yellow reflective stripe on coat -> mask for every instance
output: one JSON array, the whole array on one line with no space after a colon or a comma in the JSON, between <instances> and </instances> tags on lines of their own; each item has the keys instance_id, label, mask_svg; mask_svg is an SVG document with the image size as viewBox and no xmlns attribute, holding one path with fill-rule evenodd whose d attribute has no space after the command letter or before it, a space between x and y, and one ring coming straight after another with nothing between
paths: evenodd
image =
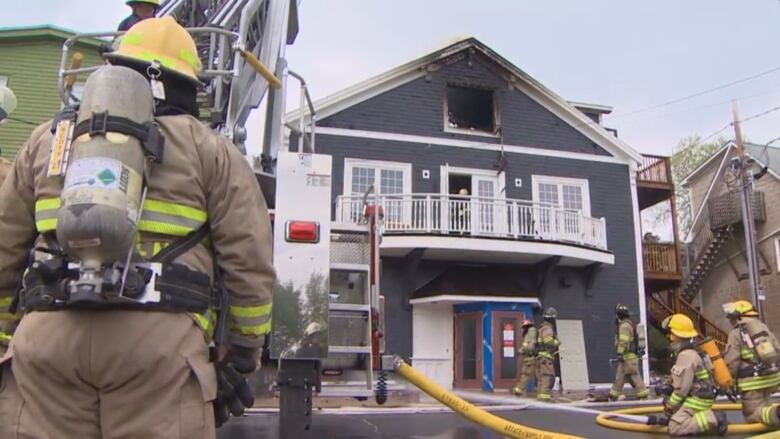
<instances>
[{"instance_id":1,"label":"yellow reflective stripe on coat","mask_svg":"<svg viewBox=\"0 0 780 439\"><path fill-rule=\"evenodd\" d=\"M680 396L676 393L672 393L669 399L671 405L676 406L680 404L684 399L685 398Z\"/></svg>"},{"instance_id":2,"label":"yellow reflective stripe on coat","mask_svg":"<svg viewBox=\"0 0 780 439\"><path fill-rule=\"evenodd\" d=\"M0 331L0 343L7 345L11 340L13 335L9 333L4 331Z\"/></svg>"},{"instance_id":3,"label":"yellow reflective stripe on coat","mask_svg":"<svg viewBox=\"0 0 780 439\"><path fill-rule=\"evenodd\" d=\"M35 206L35 217L36 227L39 233L44 233L56 230L58 213L61 206L61 202L60 198L41 198L36 201Z\"/></svg>"},{"instance_id":4,"label":"yellow reflective stripe on coat","mask_svg":"<svg viewBox=\"0 0 780 439\"><path fill-rule=\"evenodd\" d=\"M137 231L176 236L184 236L198 229L207 221L208 217L205 211L178 203L151 199L146 199L143 205L143 209ZM47 198L36 201L35 208L35 214L36 226L39 233L49 232L56 230L58 213L61 206L61 198Z\"/></svg>"},{"instance_id":5,"label":"yellow reflective stripe on coat","mask_svg":"<svg viewBox=\"0 0 780 439\"><path fill-rule=\"evenodd\" d=\"M707 369L701 369L697 371L696 371L695 375L697 379L704 380L709 379L710 375Z\"/></svg>"},{"instance_id":6,"label":"yellow reflective stripe on coat","mask_svg":"<svg viewBox=\"0 0 780 439\"><path fill-rule=\"evenodd\" d=\"M198 325L205 333L208 341L210 341L213 337L216 324L217 313L210 309L203 314L195 313L188 313L195 321Z\"/></svg>"},{"instance_id":7,"label":"yellow reflective stripe on coat","mask_svg":"<svg viewBox=\"0 0 780 439\"><path fill-rule=\"evenodd\" d=\"M738 381L737 386L740 391L748 391L761 390L774 387L780 385L780 372L771 374L772 375L743 378L739 378Z\"/></svg>"},{"instance_id":8,"label":"yellow reflective stripe on coat","mask_svg":"<svg viewBox=\"0 0 780 439\"><path fill-rule=\"evenodd\" d=\"M271 316L272 304L255 306L242 306L230 305L229 312L232 321L231 328L234 331L244 335L258 336L268 334L271 328Z\"/></svg>"},{"instance_id":9,"label":"yellow reflective stripe on coat","mask_svg":"<svg viewBox=\"0 0 780 439\"><path fill-rule=\"evenodd\" d=\"M711 408L715 400L710 400L704 399L694 396L688 396L683 403L683 406L697 411L703 411L707 410Z\"/></svg>"},{"instance_id":10,"label":"yellow reflective stripe on coat","mask_svg":"<svg viewBox=\"0 0 780 439\"><path fill-rule=\"evenodd\" d=\"M771 425L771 414L778 406L777 404L773 404L762 408L762 422L766 425Z\"/></svg>"},{"instance_id":11,"label":"yellow reflective stripe on coat","mask_svg":"<svg viewBox=\"0 0 780 439\"><path fill-rule=\"evenodd\" d=\"M9 309L15 297L9 296L5 297L0 297L0 320L16 320L19 318L15 314L11 313Z\"/></svg>"}]
</instances>

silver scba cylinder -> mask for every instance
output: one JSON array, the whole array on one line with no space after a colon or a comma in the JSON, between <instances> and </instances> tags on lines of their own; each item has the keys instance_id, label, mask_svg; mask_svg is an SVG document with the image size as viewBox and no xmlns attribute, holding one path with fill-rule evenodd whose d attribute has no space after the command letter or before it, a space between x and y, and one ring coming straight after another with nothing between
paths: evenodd
<instances>
[{"instance_id":1,"label":"silver scba cylinder","mask_svg":"<svg viewBox=\"0 0 780 439\"><path fill-rule=\"evenodd\" d=\"M84 134L73 140L69 162L61 195L62 205L59 213L56 233L57 239L69 256L81 261L83 269L99 269L102 265L120 261L126 258L133 245L141 205L143 173L145 157L141 143L137 138L120 133L110 131L103 134ZM90 75L85 86L76 124L92 118L94 114L106 113L110 116L125 118L140 124L152 121L154 105L149 84L142 75L128 68L116 66L104 66Z\"/></svg>"}]
</instances>

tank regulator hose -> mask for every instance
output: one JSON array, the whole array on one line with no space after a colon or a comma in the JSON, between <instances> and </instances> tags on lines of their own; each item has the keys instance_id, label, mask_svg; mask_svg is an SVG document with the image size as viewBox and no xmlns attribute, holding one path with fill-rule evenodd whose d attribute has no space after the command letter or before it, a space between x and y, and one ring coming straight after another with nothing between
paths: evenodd
<instances>
[{"instance_id":1,"label":"tank regulator hose","mask_svg":"<svg viewBox=\"0 0 780 439\"><path fill-rule=\"evenodd\" d=\"M387 392L387 372L383 370L378 372L377 384L375 394L375 400L378 405L383 405L387 400L388 393Z\"/></svg>"},{"instance_id":2,"label":"tank regulator hose","mask_svg":"<svg viewBox=\"0 0 780 439\"><path fill-rule=\"evenodd\" d=\"M510 438L521 439L585 439L578 436L536 429L512 422L492 414L466 401L435 383L403 361L400 357L395 357L393 365L396 372L408 381L438 401L470 420L497 433Z\"/></svg>"},{"instance_id":3,"label":"tank regulator hose","mask_svg":"<svg viewBox=\"0 0 780 439\"><path fill-rule=\"evenodd\" d=\"M668 427L660 425L647 425L629 422L619 421L611 418L616 414L642 415L663 412L663 406L648 406L646 407L637 407L620 409L598 415L596 419L597 424L604 427L625 431L668 435ZM769 427L763 424L757 423L748 424L740 423L733 423L728 426L727 434L741 434L760 433L769 431ZM715 404L711 407L713 411L728 411L741 410L741 404L737 403L727 403L723 404Z\"/></svg>"}]
</instances>

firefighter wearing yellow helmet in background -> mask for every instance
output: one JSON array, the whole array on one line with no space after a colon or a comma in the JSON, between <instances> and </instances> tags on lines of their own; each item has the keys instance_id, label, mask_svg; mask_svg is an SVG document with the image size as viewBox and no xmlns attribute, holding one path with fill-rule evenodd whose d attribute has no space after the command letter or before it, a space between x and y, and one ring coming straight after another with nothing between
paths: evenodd
<instances>
[{"instance_id":1,"label":"firefighter wearing yellow helmet in background","mask_svg":"<svg viewBox=\"0 0 780 439\"><path fill-rule=\"evenodd\" d=\"M727 430L727 422L725 413L720 412L716 414L711 408L716 398L716 387L711 373L706 366L705 362L694 341L698 334L690 318L682 314L675 314L665 318L661 325L670 342L676 360L671 370L672 393L663 399L664 414L669 417L668 426L670 435L677 436L703 434L715 432L722 436Z\"/></svg>"},{"instance_id":2,"label":"firefighter wearing yellow helmet in background","mask_svg":"<svg viewBox=\"0 0 780 439\"><path fill-rule=\"evenodd\" d=\"M129 0L125 3L130 7L132 11L131 15L125 18L119 25L117 29L119 31L126 31L140 21L154 17L161 4L160 0Z\"/></svg>"},{"instance_id":3,"label":"firefighter wearing yellow helmet in background","mask_svg":"<svg viewBox=\"0 0 780 439\"><path fill-rule=\"evenodd\" d=\"M543 321L538 330L537 346L538 350L538 355L536 363L536 367L538 386L537 399L543 401L548 402L552 401L552 389L555 383L555 359L558 353L560 343L555 332L554 322L558 315L557 310L552 307L548 307L543 314Z\"/></svg>"},{"instance_id":4,"label":"firefighter wearing yellow helmet in background","mask_svg":"<svg viewBox=\"0 0 780 439\"><path fill-rule=\"evenodd\" d=\"M743 415L747 423L761 423L771 426L780 426L779 405L770 403L771 394L780 386L780 373L778 361L780 346L775 336L759 318L758 313L750 302L741 300L736 302L724 304L724 311L734 327L728 335L728 341L723 356L733 377L736 377L736 387L741 396Z\"/></svg>"},{"instance_id":5,"label":"firefighter wearing yellow helmet in background","mask_svg":"<svg viewBox=\"0 0 780 439\"><path fill-rule=\"evenodd\" d=\"M637 337L635 324L630 318L630 309L625 305L621 304L617 304L615 310L615 319L617 330L615 338L615 344L618 362L615 380L608 396L610 401L616 401L623 392L623 387L627 379L635 390L637 399L646 399L649 392L639 372L639 359L643 353L639 351L639 347Z\"/></svg>"},{"instance_id":6,"label":"firefighter wearing yellow helmet in background","mask_svg":"<svg viewBox=\"0 0 780 439\"><path fill-rule=\"evenodd\" d=\"M115 148L140 148L141 136L128 130L130 119L111 115L140 112L128 103L141 94L150 107L142 109L155 122L142 125L148 135L153 129L165 138L163 154L150 155L143 141L145 198L136 215L135 240L130 243L134 261L160 261L161 271L147 273L156 283L132 273L140 283L128 287L133 293L151 287L158 293L156 301L127 303L131 294L116 296L117 289L105 290L111 294L91 296L85 306L75 299L74 282L84 280L80 272L64 271L74 256L57 251L75 241L59 242L60 226L70 209L68 178L46 176L51 162L52 122L38 126L17 156L13 170L0 192L0 318L22 316L2 363L9 364L24 402L22 411L10 411L0 397L0 420L18 419L20 436L42 438L142 437L147 438L215 438L215 426L252 403L252 393L243 375L255 371L260 347L269 333L274 272L271 263L271 231L268 212L254 174L235 146L196 120L199 62L194 41L171 17L146 19L129 30L118 51L104 55L113 66L102 67L87 79L65 177L88 171L75 163L93 147L104 156L100 159L113 166L111 154L120 154ZM217 325L214 292L219 286L230 298L220 308L225 318L225 337L219 351L210 352L208 344ZM91 188L122 187L109 175L94 167L96 177L77 180ZM132 81L92 86L94 78L105 78L108 72ZM32 243L51 252L36 252L36 261L26 269ZM16 309L9 307L23 276L24 284ZM112 249L93 240L83 244L104 252ZM102 281L118 289L118 281L103 277ZM4 397L12 381L3 375ZM96 102L107 108L98 112Z\"/></svg>"},{"instance_id":7,"label":"firefighter wearing yellow helmet in background","mask_svg":"<svg viewBox=\"0 0 780 439\"><path fill-rule=\"evenodd\" d=\"M529 381L532 379L536 380L536 375L535 364L537 356L537 350L536 346L537 340L537 331L532 320L527 319L522 322L522 327L524 331L522 343L519 351L522 355L523 361L520 379L511 392L517 396L526 396Z\"/></svg>"}]
</instances>

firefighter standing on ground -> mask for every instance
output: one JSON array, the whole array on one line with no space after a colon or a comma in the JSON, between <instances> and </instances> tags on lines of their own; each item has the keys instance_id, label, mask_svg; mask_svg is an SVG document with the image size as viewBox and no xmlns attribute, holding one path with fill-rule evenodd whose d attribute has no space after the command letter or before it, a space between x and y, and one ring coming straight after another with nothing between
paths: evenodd
<instances>
[{"instance_id":1,"label":"firefighter standing on ground","mask_svg":"<svg viewBox=\"0 0 780 439\"><path fill-rule=\"evenodd\" d=\"M638 399L647 399L649 392L639 372L639 359L643 353L639 351L638 341L636 335L636 330L634 322L629 317L629 309L626 305L618 304L615 308L615 313L617 332L615 342L618 363L616 375L612 388L609 393L609 401L616 401L623 392L623 387L627 378L635 390Z\"/></svg>"},{"instance_id":2,"label":"firefighter standing on ground","mask_svg":"<svg viewBox=\"0 0 780 439\"><path fill-rule=\"evenodd\" d=\"M536 363L536 367L538 388L537 399L544 401L552 401L552 389L555 383L555 358L559 349L560 343L555 332L554 322L558 314L556 308L550 307L545 310L543 314L543 321L538 330L538 337L537 341L538 355Z\"/></svg>"},{"instance_id":3,"label":"firefighter standing on ground","mask_svg":"<svg viewBox=\"0 0 780 439\"><path fill-rule=\"evenodd\" d=\"M194 40L171 17L145 20L131 28L118 51L105 55L112 64L131 67L141 84L152 79L162 82L166 95L155 100L155 120L166 144L160 163L148 162L144 174L147 191L137 226L137 253L148 258L165 253L161 250L206 229L209 234L163 268L160 283L169 273L188 273L188 277L168 279L167 287L194 299L179 287L196 278L208 284L216 265L229 296L226 349L213 364L210 360L207 342L214 329L214 311L207 303L201 313L149 308L117 309L74 309L66 305L38 308L46 297L34 295L41 280L25 274L25 288L19 300L24 312L3 362L9 362L25 405L13 413L0 404L0 423L19 420L18 431L23 437L50 438L142 437L147 438L215 438L215 421L224 422L225 406L239 402L226 384L256 368L258 351L270 329L271 295L274 276L271 260L271 233L267 209L253 173L236 147L197 121L196 95L200 65ZM56 254L56 235L62 178L46 176L52 142L51 123L38 127L18 154L12 172L0 190L0 295L2 316L11 316L9 306L24 273L32 243ZM119 148L130 148L121 141L130 136L110 132L94 136ZM93 136L80 135L73 140L74 152ZM0 396L10 390L4 385Z\"/></svg>"},{"instance_id":4,"label":"firefighter standing on ground","mask_svg":"<svg viewBox=\"0 0 780 439\"><path fill-rule=\"evenodd\" d=\"M536 348L537 338L537 331L532 320L523 320L522 327L524 331L522 343L519 351L523 357L523 362L521 374L519 381L515 386L512 391L516 396L526 396L528 385L531 379L536 379L535 364L537 356Z\"/></svg>"},{"instance_id":5,"label":"firefighter standing on ground","mask_svg":"<svg viewBox=\"0 0 780 439\"><path fill-rule=\"evenodd\" d=\"M733 377L736 377L736 390L740 393L744 418L747 423L761 423L775 427L780 426L780 405L771 403L770 398L780 383L780 370L778 370L778 356L780 352L780 346L775 336L758 318L758 313L750 302L741 300L733 303L727 303L723 307L734 328L729 332L728 341L723 356Z\"/></svg>"},{"instance_id":6,"label":"firefighter standing on ground","mask_svg":"<svg viewBox=\"0 0 780 439\"><path fill-rule=\"evenodd\" d=\"M132 11L131 15L125 18L119 25L117 29L119 31L126 31L139 22L146 19L153 18L160 7L160 0L129 0L125 3L130 7Z\"/></svg>"},{"instance_id":7,"label":"firefighter standing on ground","mask_svg":"<svg viewBox=\"0 0 780 439\"><path fill-rule=\"evenodd\" d=\"M716 398L716 388L711 374L693 340L698 334L690 318L682 314L675 314L665 318L661 325L669 340L675 356L675 363L671 370L672 393L663 400L664 412L669 418L669 434L673 436L695 435L715 431L722 436L728 428L725 413L720 412L716 414L711 408Z\"/></svg>"}]
</instances>

